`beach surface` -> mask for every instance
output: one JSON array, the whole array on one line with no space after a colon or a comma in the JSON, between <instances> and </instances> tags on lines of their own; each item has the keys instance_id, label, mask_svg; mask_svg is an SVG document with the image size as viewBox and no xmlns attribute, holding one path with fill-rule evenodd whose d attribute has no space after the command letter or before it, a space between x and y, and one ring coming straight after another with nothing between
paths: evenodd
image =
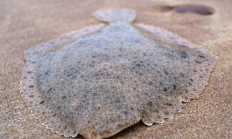
<instances>
[{"instance_id":1,"label":"beach surface","mask_svg":"<svg viewBox=\"0 0 232 139\"><path fill-rule=\"evenodd\" d=\"M137 17L134 23L142 23L159 27L174 33L194 43L218 57L214 69L211 74L208 84L198 99L193 100L184 107L182 112L175 114L174 119L166 119L163 124L154 124L149 127L145 125L141 122L126 129L112 137L113 139L130 138L142 138L146 139L151 138L221 138L232 138L232 13L232 1L230 0L168 0L149 0L145 1L135 0L68 0L69 1L59 0L1 0L0 3L0 139L26 138L44 138L42 139L51 138L58 139L63 137L47 129L34 117L21 96L19 88L19 84L23 67L25 63L24 58L24 51L40 44L59 37L63 34L89 26L101 23L90 14L101 9L113 8L118 7L136 9ZM197 5L209 7L212 11L212 15L202 15L194 13L187 13L181 14L174 11L173 7L186 4ZM80 135L75 138L83 139Z\"/></svg>"}]
</instances>

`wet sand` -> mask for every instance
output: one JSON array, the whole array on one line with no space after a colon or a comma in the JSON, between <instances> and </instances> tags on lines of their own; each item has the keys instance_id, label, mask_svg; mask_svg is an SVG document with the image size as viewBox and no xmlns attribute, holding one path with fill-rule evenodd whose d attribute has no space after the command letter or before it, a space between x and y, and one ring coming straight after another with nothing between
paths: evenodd
<instances>
[{"instance_id":1,"label":"wet sand","mask_svg":"<svg viewBox=\"0 0 232 139\"><path fill-rule=\"evenodd\" d=\"M23 99L20 95L19 85L21 74L24 64L24 51L39 44L43 43L56 38L66 33L92 25L101 23L91 16L91 13L100 9L115 7L131 8L136 10L137 16L135 23L142 23L156 26L168 30L181 36L198 45L218 57L215 67L212 73L207 86L198 99L193 100L184 107L182 112L175 115L174 119L168 119L162 124L155 124L149 127L140 122L112 137L116 139L123 138L221 138L232 138L232 46L232 0L226 0L196 0L192 3L191 0L166 0L162 1L154 0L147 1L131 0L101 0L80 0L76 1L72 0L67 1L59 0L23 0L19 1L15 0L1 0L0 3L0 97L0 138L65 138L54 133L42 126L40 122L32 115ZM169 10L172 6L180 5L185 4L204 5L213 8L213 14L208 16L191 13L180 14ZM83 138L80 135L76 138Z\"/></svg>"}]
</instances>

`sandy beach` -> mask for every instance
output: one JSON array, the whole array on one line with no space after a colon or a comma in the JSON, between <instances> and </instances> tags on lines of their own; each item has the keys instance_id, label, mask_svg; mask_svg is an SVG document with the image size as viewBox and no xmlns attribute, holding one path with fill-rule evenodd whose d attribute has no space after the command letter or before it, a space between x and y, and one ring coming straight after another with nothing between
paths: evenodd
<instances>
[{"instance_id":1,"label":"sandy beach","mask_svg":"<svg viewBox=\"0 0 232 139\"><path fill-rule=\"evenodd\" d=\"M184 107L182 112L175 114L174 119L166 119L163 124L154 124L150 128L141 122L126 129L112 137L113 139L130 138L142 138L146 139L151 138L218 138L232 138L232 39L232 0L197 0L193 1L189 0L148 0L144 1L134 0L72 0L67 1L59 0L1 0L0 3L0 98L0 138L4 139L25 138L49 138L58 139L63 137L47 129L34 117L21 96L19 88L19 84L23 67L25 63L24 58L24 51L40 44L59 37L69 32L93 25L101 23L90 14L98 10L116 7L129 8L136 10L137 16L135 23L141 23L151 25L162 28L178 35L194 43L214 55L218 57L214 69L211 74L208 84L198 99L193 100ZM175 12L169 8L184 4L199 5L209 7L212 11L212 15L202 15L194 13L186 13L182 14ZM82 139L82 136L75 137Z\"/></svg>"}]
</instances>

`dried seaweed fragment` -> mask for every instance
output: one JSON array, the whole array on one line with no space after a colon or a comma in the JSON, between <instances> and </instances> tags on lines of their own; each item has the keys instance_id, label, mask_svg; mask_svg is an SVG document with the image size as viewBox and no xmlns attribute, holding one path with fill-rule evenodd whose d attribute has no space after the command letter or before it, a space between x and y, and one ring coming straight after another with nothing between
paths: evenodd
<instances>
[{"instance_id":1,"label":"dried seaweed fragment","mask_svg":"<svg viewBox=\"0 0 232 139\"><path fill-rule=\"evenodd\" d=\"M136 16L134 10L120 9L112 9L93 13L98 19L111 23L103 28L102 24L86 28L66 35L53 41L29 50L25 54L26 63L23 70L20 89L28 105L33 112L43 123L48 128L57 133L68 137L80 134L87 138L103 138L111 136L128 127L142 120L146 125L152 125L154 122L159 123L163 123L165 118L172 118L176 112L180 111L182 106L182 101L189 102L190 99L197 98L206 84L215 61L215 57L191 43L167 31L151 26L140 24L133 26L131 23Z\"/></svg>"}]
</instances>

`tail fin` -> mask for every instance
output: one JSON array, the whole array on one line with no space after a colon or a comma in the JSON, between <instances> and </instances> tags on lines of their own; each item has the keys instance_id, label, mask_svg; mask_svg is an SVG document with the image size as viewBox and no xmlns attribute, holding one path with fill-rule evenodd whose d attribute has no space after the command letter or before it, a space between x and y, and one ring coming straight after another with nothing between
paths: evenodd
<instances>
[{"instance_id":1,"label":"tail fin","mask_svg":"<svg viewBox=\"0 0 232 139\"><path fill-rule=\"evenodd\" d=\"M116 8L114 9L104 10L102 11L98 11L94 13L93 12L93 16L94 16L98 19L102 21L109 22L113 22L120 21L129 22L127 23L133 22L136 16L136 12L134 10L128 9L124 9Z\"/></svg>"}]
</instances>

